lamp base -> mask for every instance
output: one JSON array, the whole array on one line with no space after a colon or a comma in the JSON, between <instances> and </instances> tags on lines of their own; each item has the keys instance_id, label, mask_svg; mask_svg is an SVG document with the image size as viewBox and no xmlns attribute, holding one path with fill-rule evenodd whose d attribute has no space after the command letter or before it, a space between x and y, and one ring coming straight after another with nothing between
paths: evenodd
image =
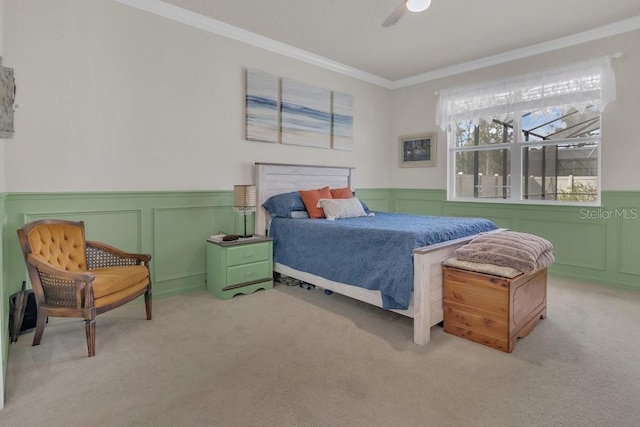
<instances>
[{"instance_id":1,"label":"lamp base","mask_svg":"<svg viewBox=\"0 0 640 427\"><path fill-rule=\"evenodd\" d=\"M246 238L253 237L253 235L251 235L247 234L247 213L245 212L243 213L244 221L244 234L239 236L241 238Z\"/></svg>"}]
</instances>

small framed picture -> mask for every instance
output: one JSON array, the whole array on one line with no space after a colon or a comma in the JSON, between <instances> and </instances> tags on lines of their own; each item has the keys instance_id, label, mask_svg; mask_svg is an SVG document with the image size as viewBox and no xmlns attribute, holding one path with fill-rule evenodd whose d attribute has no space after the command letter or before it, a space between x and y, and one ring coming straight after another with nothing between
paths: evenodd
<instances>
[{"instance_id":1,"label":"small framed picture","mask_svg":"<svg viewBox=\"0 0 640 427\"><path fill-rule=\"evenodd\" d=\"M436 164L436 133L426 133L424 134L400 137L400 167L434 167Z\"/></svg>"}]
</instances>

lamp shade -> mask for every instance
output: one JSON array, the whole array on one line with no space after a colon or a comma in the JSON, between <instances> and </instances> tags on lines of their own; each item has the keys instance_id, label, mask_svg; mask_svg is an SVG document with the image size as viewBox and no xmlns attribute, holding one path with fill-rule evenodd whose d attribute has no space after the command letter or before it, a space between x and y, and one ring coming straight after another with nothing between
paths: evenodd
<instances>
[{"instance_id":1,"label":"lamp shade","mask_svg":"<svg viewBox=\"0 0 640 427\"><path fill-rule=\"evenodd\" d=\"M252 212L256 210L256 189L254 185L234 185L234 207L237 211L244 212Z\"/></svg>"},{"instance_id":2,"label":"lamp shade","mask_svg":"<svg viewBox=\"0 0 640 427\"><path fill-rule=\"evenodd\" d=\"M407 9L412 12L421 12L425 10L430 6L431 2L431 0L407 0L406 5Z\"/></svg>"}]
</instances>

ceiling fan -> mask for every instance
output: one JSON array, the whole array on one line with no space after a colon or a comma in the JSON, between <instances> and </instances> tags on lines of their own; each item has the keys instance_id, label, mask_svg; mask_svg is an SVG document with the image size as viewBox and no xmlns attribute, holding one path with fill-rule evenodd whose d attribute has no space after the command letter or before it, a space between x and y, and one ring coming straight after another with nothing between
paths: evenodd
<instances>
[{"instance_id":1,"label":"ceiling fan","mask_svg":"<svg viewBox=\"0 0 640 427\"><path fill-rule=\"evenodd\" d=\"M427 9L431 5L431 0L403 0L401 4L389 15L382 25L383 27L387 27L392 25L396 23L404 14L407 10L413 12L421 12Z\"/></svg>"}]
</instances>

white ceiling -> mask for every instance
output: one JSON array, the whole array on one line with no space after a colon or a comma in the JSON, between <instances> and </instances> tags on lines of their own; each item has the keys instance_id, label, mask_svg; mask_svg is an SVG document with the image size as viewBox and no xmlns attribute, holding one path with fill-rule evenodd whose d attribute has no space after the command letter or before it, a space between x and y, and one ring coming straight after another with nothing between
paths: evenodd
<instances>
[{"instance_id":1,"label":"white ceiling","mask_svg":"<svg viewBox=\"0 0 640 427\"><path fill-rule=\"evenodd\" d=\"M165 0L164 2L265 37L392 83L397 82L483 60L517 54L522 57L528 52L535 53L640 28L640 0L537 0L533 1L513 0L433 0L430 9L420 13L407 12L394 26L384 28L380 25L403 0ZM137 2L129 0L116 0L128 3Z\"/></svg>"}]
</instances>

